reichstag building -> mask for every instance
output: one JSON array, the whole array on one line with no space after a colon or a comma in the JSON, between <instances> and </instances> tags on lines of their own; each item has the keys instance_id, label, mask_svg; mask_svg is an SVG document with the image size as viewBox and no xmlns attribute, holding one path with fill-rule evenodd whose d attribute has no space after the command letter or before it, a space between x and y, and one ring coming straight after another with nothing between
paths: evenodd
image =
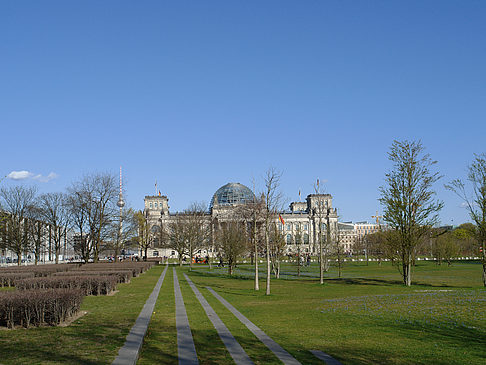
<instances>
[{"instance_id":1,"label":"reichstag building","mask_svg":"<svg viewBox=\"0 0 486 365\"><path fill-rule=\"evenodd\" d=\"M313 254L318 253L318 245L319 227L324 236L327 231L327 222L329 222L331 236L337 232L338 218L336 209L332 207L332 196L328 194L309 194L304 202L291 202L288 210L280 211L275 217L275 223L286 239L286 253L297 253L297 243L299 243L301 252ZM214 222L226 220L234 215L236 209L246 203L255 202L255 196L251 189L239 183L228 183L217 190L211 199L209 208L205 215L208 225ZM156 237L158 231L165 229L175 220L175 213L169 212L168 196L160 195L146 196L144 200L144 213L153 236L153 242L147 256L157 256L176 257L177 253L167 248L159 247ZM213 256L214 252L210 247L208 251L204 250L200 254Z\"/></svg>"}]
</instances>

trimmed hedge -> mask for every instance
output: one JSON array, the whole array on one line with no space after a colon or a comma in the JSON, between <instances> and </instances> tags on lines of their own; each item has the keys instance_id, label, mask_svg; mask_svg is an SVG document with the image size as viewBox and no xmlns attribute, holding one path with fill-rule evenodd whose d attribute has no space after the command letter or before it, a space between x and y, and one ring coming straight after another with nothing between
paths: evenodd
<instances>
[{"instance_id":1,"label":"trimmed hedge","mask_svg":"<svg viewBox=\"0 0 486 365\"><path fill-rule=\"evenodd\" d=\"M110 276L73 276L61 277L35 278L19 280L15 281L15 286L18 290L29 291L39 289L61 288L72 289L81 289L84 295L105 295L111 293L115 288L118 282L118 278L112 275Z\"/></svg>"},{"instance_id":2,"label":"trimmed hedge","mask_svg":"<svg viewBox=\"0 0 486 365\"><path fill-rule=\"evenodd\" d=\"M66 264L50 264L48 265L39 265L19 266L15 267L15 266L3 268L0 269L0 276L9 273L13 274L28 273L33 273L35 277L45 277L50 275L56 272L64 272L70 270L75 269L75 266Z\"/></svg>"},{"instance_id":3,"label":"trimmed hedge","mask_svg":"<svg viewBox=\"0 0 486 365\"><path fill-rule=\"evenodd\" d=\"M9 287L14 286L14 282L17 280L25 279L29 278L33 278L36 274L27 272L17 273L6 273L0 272L0 287Z\"/></svg>"},{"instance_id":4,"label":"trimmed hedge","mask_svg":"<svg viewBox=\"0 0 486 365\"><path fill-rule=\"evenodd\" d=\"M54 273L53 276L58 277L63 276L61 277L84 276L116 276L119 283L129 283L133 275L132 270L122 270L118 271L112 270L114 271L74 271Z\"/></svg>"},{"instance_id":5,"label":"trimmed hedge","mask_svg":"<svg viewBox=\"0 0 486 365\"><path fill-rule=\"evenodd\" d=\"M25 327L45 325L57 325L64 321L79 311L84 295L83 290L73 289L50 289L48 290L39 290L4 292L0 292L0 326L11 328L17 325Z\"/></svg>"}]
</instances>

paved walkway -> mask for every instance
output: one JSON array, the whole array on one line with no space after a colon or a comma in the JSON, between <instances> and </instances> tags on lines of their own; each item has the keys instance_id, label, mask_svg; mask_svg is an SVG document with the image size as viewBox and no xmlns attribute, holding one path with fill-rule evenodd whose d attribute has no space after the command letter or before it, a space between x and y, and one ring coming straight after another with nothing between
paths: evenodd
<instances>
[{"instance_id":1,"label":"paved walkway","mask_svg":"<svg viewBox=\"0 0 486 365\"><path fill-rule=\"evenodd\" d=\"M135 323L127 336L124 346L119 350L118 355L112 364L115 365L135 365L138 359L140 350L147 330L154 307L167 271L167 265L158 280L151 294L146 302Z\"/></svg>"},{"instance_id":2,"label":"paved walkway","mask_svg":"<svg viewBox=\"0 0 486 365\"><path fill-rule=\"evenodd\" d=\"M179 363L181 365L195 365L199 363L187 315L185 308L183 299L179 284L175 267L173 267L175 301L176 311L176 317L177 339Z\"/></svg>"},{"instance_id":3,"label":"paved walkway","mask_svg":"<svg viewBox=\"0 0 486 365\"><path fill-rule=\"evenodd\" d=\"M207 287L208 290L229 310L262 342L286 365L297 365L301 363L298 361L279 345L267 335L258 327L249 320L233 306L211 288Z\"/></svg>"},{"instance_id":4,"label":"paved walkway","mask_svg":"<svg viewBox=\"0 0 486 365\"><path fill-rule=\"evenodd\" d=\"M317 350L311 350L310 352L315 356L326 363L328 365L342 365L340 362L329 355L321 351Z\"/></svg>"},{"instance_id":5,"label":"paved walkway","mask_svg":"<svg viewBox=\"0 0 486 365\"><path fill-rule=\"evenodd\" d=\"M236 364L241 365L254 364L242 347L237 341L219 317L207 301L194 284L185 273L184 276L206 313L209 319L217 331L222 341Z\"/></svg>"}]
</instances>

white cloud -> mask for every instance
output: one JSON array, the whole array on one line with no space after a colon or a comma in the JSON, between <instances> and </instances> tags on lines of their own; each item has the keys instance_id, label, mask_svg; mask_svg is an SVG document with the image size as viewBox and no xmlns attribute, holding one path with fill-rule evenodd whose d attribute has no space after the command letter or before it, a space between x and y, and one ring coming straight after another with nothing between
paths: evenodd
<instances>
[{"instance_id":1,"label":"white cloud","mask_svg":"<svg viewBox=\"0 0 486 365\"><path fill-rule=\"evenodd\" d=\"M53 179L57 178L58 176L56 173L52 172L47 175L48 176L43 176L40 174L37 175L33 177L33 179L42 182L48 182L52 180Z\"/></svg>"},{"instance_id":2,"label":"white cloud","mask_svg":"<svg viewBox=\"0 0 486 365\"><path fill-rule=\"evenodd\" d=\"M37 175L33 173L28 171L23 170L21 171L14 171L10 172L7 176L7 178L14 180L21 180L32 179L41 182L46 183L58 177L59 175L53 172L49 173L46 177L41 174L37 174Z\"/></svg>"},{"instance_id":3,"label":"white cloud","mask_svg":"<svg viewBox=\"0 0 486 365\"><path fill-rule=\"evenodd\" d=\"M7 176L7 178L14 180L22 180L27 179L33 176L34 174L28 171L23 170L21 171L14 171L10 172Z\"/></svg>"}]
</instances>

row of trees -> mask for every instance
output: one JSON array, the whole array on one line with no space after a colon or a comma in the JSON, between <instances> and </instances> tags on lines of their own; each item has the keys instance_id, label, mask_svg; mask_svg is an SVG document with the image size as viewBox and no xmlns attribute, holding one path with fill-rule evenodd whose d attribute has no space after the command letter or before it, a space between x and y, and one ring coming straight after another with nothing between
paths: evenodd
<instances>
[{"instance_id":1,"label":"row of trees","mask_svg":"<svg viewBox=\"0 0 486 365\"><path fill-rule=\"evenodd\" d=\"M91 259L97 262L103 249L112 249L115 253L115 260L125 244L143 241L138 234L143 215L140 211L136 213L131 209L123 209L120 228L120 213L117 203L119 196L118 184L116 176L108 173L99 173L85 176L71 185L66 192L47 193L38 195L35 188L20 185L0 188L0 249L7 249L13 251L17 256L20 265L22 254L33 253L35 264L40 260L41 253L47 251L50 261L53 257L57 264L62 251L66 252L70 230L76 234L70 236L74 250L86 262Z\"/></svg>"}]
</instances>

